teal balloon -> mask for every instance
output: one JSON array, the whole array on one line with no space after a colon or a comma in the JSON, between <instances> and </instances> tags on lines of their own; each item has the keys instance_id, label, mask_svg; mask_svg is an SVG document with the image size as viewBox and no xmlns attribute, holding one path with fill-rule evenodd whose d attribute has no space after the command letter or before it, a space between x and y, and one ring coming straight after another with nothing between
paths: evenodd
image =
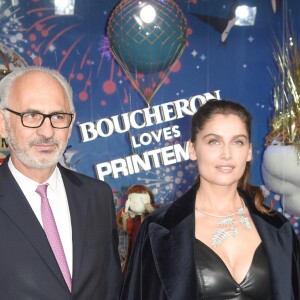
<instances>
[{"instance_id":1,"label":"teal balloon","mask_svg":"<svg viewBox=\"0 0 300 300\"><path fill-rule=\"evenodd\" d=\"M113 11L109 19L107 29L107 35L110 49L116 59L125 71L147 74L161 71L166 69L172 65L180 56L185 48L187 36L186 20L181 10L173 0L150 0L146 1L136 0L122 0Z\"/></svg>"}]
</instances>

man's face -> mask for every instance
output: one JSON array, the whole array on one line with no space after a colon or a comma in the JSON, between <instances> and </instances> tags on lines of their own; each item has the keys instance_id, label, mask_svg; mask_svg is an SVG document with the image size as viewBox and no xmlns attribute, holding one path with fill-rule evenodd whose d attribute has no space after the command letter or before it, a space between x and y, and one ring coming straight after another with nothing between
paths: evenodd
<instances>
[{"instance_id":1,"label":"man's face","mask_svg":"<svg viewBox=\"0 0 300 300\"><path fill-rule=\"evenodd\" d=\"M3 110L2 114L8 114L7 118L0 118L0 134L7 139L9 145L11 150L11 157L15 167L21 171L25 169L42 169L55 167L65 149L70 136L73 123L69 128L61 129L53 128L50 123L50 119L46 118L40 128L27 128L22 125L20 116L14 114ZM18 112L38 112L48 114L58 112L70 113L70 109L68 101L60 84L53 78L41 72L31 71L20 77L15 81L12 87L7 105L8 108Z\"/></svg>"}]
</instances>

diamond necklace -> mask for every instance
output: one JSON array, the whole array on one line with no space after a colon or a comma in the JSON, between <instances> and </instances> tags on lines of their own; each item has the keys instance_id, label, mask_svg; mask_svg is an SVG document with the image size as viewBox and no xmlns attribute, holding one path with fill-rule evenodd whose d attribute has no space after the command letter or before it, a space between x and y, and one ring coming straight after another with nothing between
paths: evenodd
<instances>
[{"instance_id":1,"label":"diamond necklace","mask_svg":"<svg viewBox=\"0 0 300 300\"><path fill-rule=\"evenodd\" d=\"M208 213L197 207L195 209L205 215L211 217L218 218L219 220L217 223L219 227L215 231L212 237L211 243L213 248L220 246L227 238L231 236L233 237L237 236L238 232L237 226L242 225L246 229L251 229L249 218L245 216L246 212L245 211L245 202L241 199L243 206L237 210L237 212L227 215L217 215Z\"/></svg>"}]
</instances>

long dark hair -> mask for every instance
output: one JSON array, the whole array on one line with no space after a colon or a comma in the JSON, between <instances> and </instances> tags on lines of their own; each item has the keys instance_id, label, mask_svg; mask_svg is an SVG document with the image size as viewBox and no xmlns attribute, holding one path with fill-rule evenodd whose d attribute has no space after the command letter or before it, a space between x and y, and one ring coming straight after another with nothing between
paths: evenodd
<instances>
[{"instance_id":1,"label":"long dark hair","mask_svg":"<svg viewBox=\"0 0 300 300\"><path fill-rule=\"evenodd\" d=\"M191 125L191 137L190 139L192 143L195 143L198 132L202 130L208 121L216 115L227 115L232 114L238 116L245 125L246 130L248 134L249 140L251 142L251 131L252 117L245 107L238 103L228 100L208 100L204 105L199 108L192 118ZM254 203L256 207L260 212L265 213L270 213L270 209L266 208L263 203L264 201L264 196L260 187L254 186L249 183L250 176L251 162L247 161L245 169L242 176L238 182L238 188L243 191L248 193L254 199ZM200 181L200 176L198 176L196 180Z\"/></svg>"}]
</instances>

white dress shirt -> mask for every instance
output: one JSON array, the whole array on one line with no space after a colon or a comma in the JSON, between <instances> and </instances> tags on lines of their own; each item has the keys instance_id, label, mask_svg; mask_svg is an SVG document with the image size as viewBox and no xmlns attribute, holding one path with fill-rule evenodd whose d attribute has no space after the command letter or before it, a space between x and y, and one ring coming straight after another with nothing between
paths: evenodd
<instances>
[{"instance_id":1,"label":"white dress shirt","mask_svg":"<svg viewBox=\"0 0 300 300\"><path fill-rule=\"evenodd\" d=\"M47 194L52 211L54 216L61 240L64 250L71 275L72 275L73 263L72 231L70 214L68 202L64 184L58 167L56 167L53 173L45 183L49 184L47 191ZM35 191L39 184L20 173L14 166L10 157L8 164L8 166L12 174L19 185L33 211L42 227L43 225L41 215L41 198Z\"/></svg>"}]
</instances>

